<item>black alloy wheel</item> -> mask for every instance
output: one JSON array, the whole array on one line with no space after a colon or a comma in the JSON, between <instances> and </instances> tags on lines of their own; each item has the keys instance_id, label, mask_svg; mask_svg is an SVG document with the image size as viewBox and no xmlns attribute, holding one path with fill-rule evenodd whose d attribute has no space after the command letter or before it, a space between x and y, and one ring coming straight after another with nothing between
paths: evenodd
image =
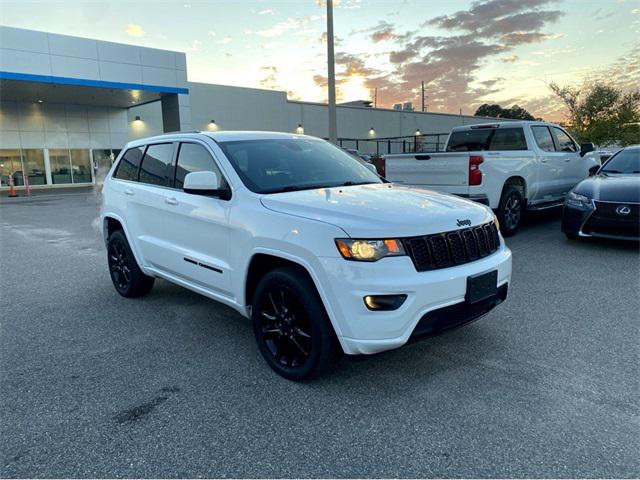
<instances>
[{"instance_id":1,"label":"black alloy wheel","mask_svg":"<svg viewBox=\"0 0 640 480\"><path fill-rule=\"evenodd\" d=\"M332 365L340 353L338 341L321 299L311 278L302 268L292 266L277 268L265 274L260 280L253 295L252 308L252 319L254 335L259 349L264 359L275 372L289 380L300 381L319 375Z\"/></svg>"},{"instance_id":2,"label":"black alloy wheel","mask_svg":"<svg viewBox=\"0 0 640 480\"><path fill-rule=\"evenodd\" d=\"M117 239L109 244L109 266L113 282L117 290L122 291L126 291L130 285L132 280L131 263L124 245L120 239Z\"/></svg>"},{"instance_id":3,"label":"black alloy wheel","mask_svg":"<svg viewBox=\"0 0 640 480\"><path fill-rule=\"evenodd\" d=\"M139 297L147 294L152 289L155 279L144 274L140 268L133 254L123 230L117 230L110 235L107 244L107 251L109 271L114 287L119 294L125 297Z\"/></svg>"},{"instance_id":4,"label":"black alloy wheel","mask_svg":"<svg viewBox=\"0 0 640 480\"><path fill-rule=\"evenodd\" d=\"M260 309L261 331L266 347L277 362L288 368L295 368L300 367L309 359L312 348L311 336L312 331L309 319L294 293L285 286L273 286L265 292Z\"/></svg>"}]
</instances>

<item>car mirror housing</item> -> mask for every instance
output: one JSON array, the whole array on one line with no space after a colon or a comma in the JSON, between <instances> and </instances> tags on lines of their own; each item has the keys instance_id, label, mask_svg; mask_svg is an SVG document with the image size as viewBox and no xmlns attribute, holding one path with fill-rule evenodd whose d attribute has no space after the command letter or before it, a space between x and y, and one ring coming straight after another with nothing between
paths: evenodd
<instances>
[{"instance_id":1,"label":"car mirror housing","mask_svg":"<svg viewBox=\"0 0 640 480\"><path fill-rule=\"evenodd\" d=\"M583 156L590 152L594 152L595 148L594 144L590 142L586 143L582 143L580 146L580 155Z\"/></svg>"},{"instance_id":2,"label":"car mirror housing","mask_svg":"<svg viewBox=\"0 0 640 480\"><path fill-rule=\"evenodd\" d=\"M596 175L600 167L596 165L597 166L593 166L587 171L589 172L589 176L592 176Z\"/></svg>"},{"instance_id":3,"label":"car mirror housing","mask_svg":"<svg viewBox=\"0 0 640 480\"><path fill-rule=\"evenodd\" d=\"M215 172L209 171L189 172L185 177L183 187L184 193L218 197L224 199L230 198L230 192L228 188L223 187L221 180Z\"/></svg>"}]
</instances>

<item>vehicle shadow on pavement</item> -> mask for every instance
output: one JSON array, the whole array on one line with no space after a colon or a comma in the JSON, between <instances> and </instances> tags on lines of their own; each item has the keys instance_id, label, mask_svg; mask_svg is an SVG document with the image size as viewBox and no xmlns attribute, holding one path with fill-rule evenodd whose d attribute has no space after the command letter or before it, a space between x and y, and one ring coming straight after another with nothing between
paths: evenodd
<instances>
[{"instance_id":1,"label":"vehicle shadow on pavement","mask_svg":"<svg viewBox=\"0 0 640 480\"><path fill-rule=\"evenodd\" d=\"M253 379L257 374L279 380L286 385L294 384L277 376L262 359L256 345L250 321L229 307L165 281L157 281L151 293L145 300L150 308L161 306L164 320L148 320L172 337L173 346L179 350L198 352L201 359L205 359L204 351L215 351L217 356L225 358L232 355L240 365L237 373L243 371ZM493 315L492 313L472 324L437 335L409 343L400 348L373 355L342 356L333 368L320 377L298 384L306 386L336 384L353 379L370 386L394 383L394 377L400 383L406 382L407 372L411 372L412 378L420 377L422 385L452 369L460 369L483 362L484 352L494 355L501 349L499 344L485 328L484 322ZM183 310L189 308L190 316L175 314ZM211 369L216 362L215 357L208 357L211 364ZM473 358L467 353L471 348L474 352Z\"/></svg>"}]
</instances>

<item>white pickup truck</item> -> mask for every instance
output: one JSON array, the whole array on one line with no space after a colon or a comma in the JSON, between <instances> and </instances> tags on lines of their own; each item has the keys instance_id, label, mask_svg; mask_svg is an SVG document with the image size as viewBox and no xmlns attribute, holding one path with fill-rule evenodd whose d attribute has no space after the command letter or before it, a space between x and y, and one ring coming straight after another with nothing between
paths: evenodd
<instances>
[{"instance_id":1,"label":"white pickup truck","mask_svg":"<svg viewBox=\"0 0 640 480\"><path fill-rule=\"evenodd\" d=\"M557 125L548 123L523 121L463 126L454 128L449 136L443 153L419 153L386 155L376 162L380 174L392 182L453 194L481 202L496 210L503 235L511 236L519 229L525 209L536 210L560 205L571 188L589 175L592 168L598 166L600 162L591 142L579 146L564 129Z\"/></svg>"}]
</instances>

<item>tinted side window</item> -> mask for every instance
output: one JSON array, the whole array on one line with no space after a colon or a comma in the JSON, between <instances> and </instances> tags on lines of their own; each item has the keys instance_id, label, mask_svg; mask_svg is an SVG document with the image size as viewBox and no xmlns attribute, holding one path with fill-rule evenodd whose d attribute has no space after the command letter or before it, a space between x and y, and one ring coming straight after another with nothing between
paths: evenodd
<instances>
[{"instance_id":1,"label":"tinted side window","mask_svg":"<svg viewBox=\"0 0 640 480\"><path fill-rule=\"evenodd\" d=\"M138 177L138 170L142 156L144 151L144 147L136 147L126 151L119 163L112 177L124 180L137 181Z\"/></svg>"},{"instance_id":2,"label":"tinted side window","mask_svg":"<svg viewBox=\"0 0 640 480\"><path fill-rule=\"evenodd\" d=\"M184 178L188 173L202 171L211 171L217 174L220 179L224 180L223 176L206 148L199 144L191 143L181 143L178 155L177 165L175 179L175 188L183 188Z\"/></svg>"},{"instance_id":3,"label":"tinted side window","mask_svg":"<svg viewBox=\"0 0 640 480\"><path fill-rule=\"evenodd\" d=\"M521 128L500 128L495 130L493 135L490 140L490 144L488 150L495 151L527 150L527 146L523 129Z\"/></svg>"},{"instance_id":4,"label":"tinted side window","mask_svg":"<svg viewBox=\"0 0 640 480\"><path fill-rule=\"evenodd\" d=\"M150 184L162 186L167 186L171 177L171 165L173 153L173 143L161 144L149 145L143 158L140 173L139 181Z\"/></svg>"},{"instance_id":5,"label":"tinted side window","mask_svg":"<svg viewBox=\"0 0 640 480\"><path fill-rule=\"evenodd\" d=\"M555 151L554 143L550 132L548 127L544 126L532 126L532 131L538 147L544 151L552 152Z\"/></svg>"},{"instance_id":6,"label":"tinted side window","mask_svg":"<svg viewBox=\"0 0 640 480\"><path fill-rule=\"evenodd\" d=\"M493 128L484 128L486 129L467 130L452 132L449 139L447 147L447 151L453 152L458 151L478 151L487 150L490 138L495 129Z\"/></svg>"},{"instance_id":7,"label":"tinted side window","mask_svg":"<svg viewBox=\"0 0 640 480\"><path fill-rule=\"evenodd\" d=\"M557 147L558 151L569 152L576 152L577 150L576 146L570 137L562 130L557 127L553 127L554 134L556 139Z\"/></svg>"}]
</instances>

